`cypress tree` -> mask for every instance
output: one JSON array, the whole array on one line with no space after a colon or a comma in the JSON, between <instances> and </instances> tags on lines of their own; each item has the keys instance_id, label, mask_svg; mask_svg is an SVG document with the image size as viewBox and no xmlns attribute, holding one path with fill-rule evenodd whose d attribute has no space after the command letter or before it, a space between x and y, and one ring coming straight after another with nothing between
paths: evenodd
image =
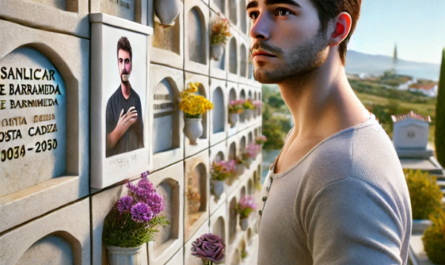
<instances>
[{"instance_id":1,"label":"cypress tree","mask_svg":"<svg viewBox=\"0 0 445 265\"><path fill-rule=\"evenodd\" d=\"M445 168L445 48L443 51L441 67L439 80L437 100L436 103L436 114L435 125L436 123L435 132L435 146L436 156L439 163Z\"/></svg>"}]
</instances>

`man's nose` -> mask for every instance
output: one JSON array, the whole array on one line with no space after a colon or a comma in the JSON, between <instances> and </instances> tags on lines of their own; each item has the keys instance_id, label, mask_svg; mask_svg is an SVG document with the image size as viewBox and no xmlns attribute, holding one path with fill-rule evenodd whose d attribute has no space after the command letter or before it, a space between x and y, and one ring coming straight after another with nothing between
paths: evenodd
<instances>
[{"instance_id":1,"label":"man's nose","mask_svg":"<svg viewBox=\"0 0 445 265\"><path fill-rule=\"evenodd\" d=\"M251 38L255 39L259 39L266 40L270 38L270 36L272 25L272 21L268 14L266 13L261 13L256 19L254 23L251 28L250 33Z\"/></svg>"}]
</instances>

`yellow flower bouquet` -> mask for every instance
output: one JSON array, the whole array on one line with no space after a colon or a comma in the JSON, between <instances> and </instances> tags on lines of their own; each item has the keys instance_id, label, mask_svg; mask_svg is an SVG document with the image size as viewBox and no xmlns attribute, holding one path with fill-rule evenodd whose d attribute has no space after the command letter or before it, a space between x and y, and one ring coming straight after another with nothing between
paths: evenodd
<instances>
[{"instance_id":1,"label":"yellow flower bouquet","mask_svg":"<svg viewBox=\"0 0 445 265\"><path fill-rule=\"evenodd\" d=\"M190 145L197 145L197 139L202 136L203 131L202 120L202 115L208 110L213 109L213 104L204 97L200 95L194 94L198 89L199 83L190 82L187 87L184 91L180 93L181 100L179 104L179 108L184 112L184 121L185 123L183 131L185 136L190 140Z\"/></svg>"},{"instance_id":2,"label":"yellow flower bouquet","mask_svg":"<svg viewBox=\"0 0 445 265\"><path fill-rule=\"evenodd\" d=\"M213 109L213 104L203 96L195 94L198 90L199 83L194 83L190 82L187 87L184 91L180 93L181 100L179 106L180 110L184 112L186 118L201 118L202 114L209 110Z\"/></svg>"}]
</instances>

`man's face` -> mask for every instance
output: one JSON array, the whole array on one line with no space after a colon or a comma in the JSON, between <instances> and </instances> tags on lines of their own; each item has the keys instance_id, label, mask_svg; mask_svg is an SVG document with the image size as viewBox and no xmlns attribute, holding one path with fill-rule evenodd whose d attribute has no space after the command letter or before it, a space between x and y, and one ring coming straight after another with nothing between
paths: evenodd
<instances>
[{"instance_id":1,"label":"man's face","mask_svg":"<svg viewBox=\"0 0 445 265\"><path fill-rule=\"evenodd\" d=\"M129 77L131 73L132 68L132 64L129 52L121 49L119 49L118 52L118 64L120 76L123 83L128 83Z\"/></svg>"},{"instance_id":2,"label":"man's face","mask_svg":"<svg viewBox=\"0 0 445 265\"><path fill-rule=\"evenodd\" d=\"M247 6L247 12L252 21L252 27L250 31L251 41L251 51L254 68L254 75L255 79L262 83L279 83L291 78L296 78L301 77L315 70L323 64L327 57L328 36L326 30L321 30L317 9L310 0L251 0Z\"/></svg>"}]
</instances>

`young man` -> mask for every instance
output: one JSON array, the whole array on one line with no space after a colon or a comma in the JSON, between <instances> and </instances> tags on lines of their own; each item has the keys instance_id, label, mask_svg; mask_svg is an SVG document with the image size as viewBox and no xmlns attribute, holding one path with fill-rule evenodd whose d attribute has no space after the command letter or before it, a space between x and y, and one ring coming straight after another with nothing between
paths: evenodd
<instances>
[{"instance_id":1,"label":"young man","mask_svg":"<svg viewBox=\"0 0 445 265\"><path fill-rule=\"evenodd\" d=\"M359 17L361 0L251 0L247 6L247 12L252 21L251 36L251 49L255 78L261 83L278 83L284 101L292 113L295 126L289 133L281 152L271 167L263 189L263 207L260 211L258 264L264 265L285 264L355 264L406 264L411 230L411 210L408 190L400 163L391 141L374 116L368 112L356 96L348 83L344 68L347 43Z\"/></svg>"},{"instance_id":2,"label":"young man","mask_svg":"<svg viewBox=\"0 0 445 265\"><path fill-rule=\"evenodd\" d=\"M121 37L118 42L117 47L117 52L118 66L121 83L118 88L109 99L107 103L106 114L106 157L115 155L141 148L143 148L143 127L142 110L140 98L136 92L132 88L129 79L132 69L132 51L130 43L126 37Z\"/></svg>"}]
</instances>

